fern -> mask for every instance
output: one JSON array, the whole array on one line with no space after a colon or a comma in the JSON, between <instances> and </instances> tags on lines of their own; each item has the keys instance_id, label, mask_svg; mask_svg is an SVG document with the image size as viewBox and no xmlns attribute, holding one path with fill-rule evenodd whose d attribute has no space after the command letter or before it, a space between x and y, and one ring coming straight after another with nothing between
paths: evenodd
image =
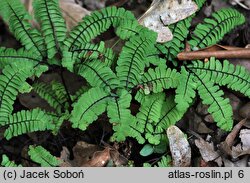
<instances>
[{"instance_id":1,"label":"fern","mask_svg":"<svg viewBox=\"0 0 250 183\"><path fill-rule=\"evenodd\" d=\"M63 110L64 111L67 106L67 97L66 92L64 87L61 83L55 82L50 83L52 84L40 83L36 83L32 86L34 91L41 97L47 101L50 105L52 107L56 110L56 112L60 114Z\"/></svg>"},{"instance_id":2,"label":"fern","mask_svg":"<svg viewBox=\"0 0 250 183\"><path fill-rule=\"evenodd\" d=\"M126 10L122 8L117 9L116 7L110 7L103 9L100 11L96 11L94 12L89 16L84 17L82 22L77 26L75 27L66 40L65 43L69 49L69 51L72 51L74 47L79 48L83 44L88 42L95 38L97 36L106 31L112 24L115 28L119 26L119 21L123 20L124 19L130 19L135 20L135 18L133 14Z\"/></svg>"},{"instance_id":3,"label":"fern","mask_svg":"<svg viewBox=\"0 0 250 183\"><path fill-rule=\"evenodd\" d=\"M168 68L168 69L163 65L160 66L154 69L149 69L148 72L144 73L140 83L138 83L138 86L141 86L141 88L138 92L136 98L140 103L142 101L142 97L145 93L146 95L148 94L152 91L154 93L159 93L163 91L163 89L176 88L179 81L179 73L174 69L172 70Z\"/></svg>"},{"instance_id":4,"label":"fern","mask_svg":"<svg viewBox=\"0 0 250 183\"><path fill-rule=\"evenodd\" d=\"M33 132L40 131L52 130L54 127L51 117L39 109L35 109L31 111L26 111L24 110L16 113L12 115L9 115L8 121L5 126L7 129L5 130L4 137L8 140L15 136Z\"/></svg>"},{"instance_id":5,"label":"fern","mask_svg":"<svg viewBox=\"0 0 250 183\"><path fill-rule=\"evenodd\" d=\"M1 8L0 9L1 14L5 21L9 23L9 26L10 30L14 35L22 44L25 48L27 50L32 52L37 55L41 56L45 56L45 49L44 42L42 36L38 30L32 28L28 21L30 19L30 15L27 12L24 7L19 0L2 0Z\"/></svg>"},{"instance_id":6,"label":"fern","mask_svg":"<svg viewBox=\"0 0 250 183\"><path fill-rule=\"evenodd\" d=\"M66 27L65 22L60 12L60 10L58 0L35 0L33 4L33 6L37 20L41 22L41 27L47 48L48 58L53 58L56 53L60 53L61 51L61 47L63 42L66 37Z\"/></svg>"},{"instance_id":7,"label":"fern","mask_svg":"<svg viewBox=\"0 0 250 183\"><path fill-rule=\"evenodd\" d=\"M239 65L235 66L231 64L226 60L222 63L214 58L211 58L209 62L205 63L201 62L202 61L193 62L187 66L187 67L198 75L200 75L205 72L209 80L211 80L217 84L221 86L226 86L231 89L237 91L241 92L243 94L248 97L250 97L250 89L249 91L250 85L250 74L248 70L242 66Z\"/></svg>"},{"instance_id":8,"label":"fern","mask_svg":"<svg viewBox=\"0 0 250 183\"><path fill-rule=\"evenodd\" d=\"M144 163L143 166L146 167L153 167L151 166L158 167L171 167L172 160L170 156L166 155L167 156L162 156L160 160L158 161L156 165L151 165L153 164L148 163ZM153 163L155 164L157 162Z\"/></svg>"},{"instance_id":9,"label":"fern","mask_svg":"<svg viewBox=\"0 0 250 183\"><path fill-rule=\"evenodd\" d=\"M2 159L1 166L6 167L22 167L22 165L17 165L14 161L10 161L9 157L7 155L3 154L2 157Z\"/></svg>"},{"instance_id":10,"label":"fern","mask_svg":"<svg viewBox=\"0 0 250 183\"><path fill-rule=\"evenodd\" d=\"M22 49L16 50L15 50L11 48L0 48L0 69L2 69L7 65L15 63L17 65L25 61L26 62L32 62L34 66L38 64L41 60L40 56L39 55L35 55L31 52Z\"/></svg>"},{"instance_id":11,"label":"fern","mask_svg":"<svg viewBox=\"0 0 250 183\"><path fill-rule=\"evenodd\" d=\"M177 105L176 107L181 111L185 111L189 108L192 103L194 98L195 98L196 94L195 89L196 91L197 85L197 84L194 80L194 75L186 70L185 67L182 67L181 71L180 80L179 84L176 90L175 103L176 101Z\"/></svg>"},{"instance_id":12,"label":"fern","mask_svg":"<svg viewBox=\"0 0 250 183\"><path fill-rule=\"evenodd\" d=\"M194 29L194 34L189 42L193 49L197 49L206 47L214 44L221 40L225 34L232 30L235 27L244 23L245 19L243 15L234 9L229 8L227 9L222 9L212 14L212 19L208 19L208 18L204 19L204 23L202 24L198 24L195 30Z\"/></svg>"},{"instance_id":13,"label":"fern","mask_svg":"<svg viewBox=\"0 0 250 183\"><path fill-rule=\"evenodd\" d=\"M74 124L72 125L74 128L78 128L82 130L85 130L88 126L90 124L97 119L98 115L102 114L106 109L107 104L107 100L110 96L110 94L109 94L102 89L97 87L89 90L85 93L81 95L77 102L73 104L74 109L72 110L70 121Z\"/></svg>"},{"instance_id":14,"label":"fern","mask_svg":"<svg viewBox=\"0 0 250 183\"><path fill-rule=\"evenodd\" d=\"M137 86L140 80L145 67L145 63L144 61L146 57L146 53L151 49L156 39L155 34L153 35L155 36L149 36L148 32L144 31L140 37L136 36L131 37L129 41L125 44L119 57L117 63L116 71L121 83L121 86L125 87L127 90L131 89L135 86Z\"/></svg>"},{"instance_id":15,"label":"fern","mask_svg":"<svg viewBox=\"0 0 250 183\"><path fill-rule=\"evenodd\" d=\"M37 147L31 146L29 146L29 150L28 153L32 161L33 161L39 164L43 167L54 167L59 166L61 162L55 157L52 155L45 149L41 146L35 146Z\"/></svg>"},{"instance_id":16,"label":"fern","mask_svg":"<svg viewBox=\"0 0 250 183\"><path fill-rule=\"evenodd\" d=\"M2 74L1 76L0 74L0 125L5 125L8 120L8 116L12 113L13 109L14 100L15 100L18 93L19 92L28 92L32 89L31 88L25 81L27 78L32 76L34 74L31 72L32 68L32 64L29 64L24 62L23 65L19 66L15 65L8 65L3 69Z\"/></svg>"},{"instance_id":17,"label":"fern","mask_svg":"<svg viewBox=\"0 0 250 183\"><path fill-rule=\"evenodd\" d=\"M119 81L114 72L108 67L103 63L98 60L93 60L95 61L85 62L79 65L78 74L85 78L89 83L92 87L100 87L105 89L103 90L107 90L111 91L113 89L117 88L119 85Z\"/></svg>"}]
</instances>

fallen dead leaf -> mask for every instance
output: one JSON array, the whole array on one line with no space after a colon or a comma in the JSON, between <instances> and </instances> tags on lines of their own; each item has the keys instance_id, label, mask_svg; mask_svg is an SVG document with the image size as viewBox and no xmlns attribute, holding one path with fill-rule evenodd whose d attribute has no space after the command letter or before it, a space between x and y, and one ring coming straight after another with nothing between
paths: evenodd
<instances>
[{"instance_id":1,"label":"fallen dead leaf","mask_svg":"<svg viewBox=\"0 0 250 183\"><path fill-rule=\"evenodd\" d=\"M199 149L200 153L202 157L205 162L214 161L219 165L217 166L221 166L222 164L222 160L218 151L216 150L215 149L214 144L215 143L211 142L210 143L201 138L199 138L195 140L195 144ZM210 136L207 137L210 138Z\"/></svg>"},{"instance_id":2,"label":"fallen dead leaf","mask_svg":"<svg viewBox=\"0 0 250 183\"><path fill-rule=\"evenodd\" d=\"M170 126L167 130L167 136L169 140L169 145L173 160L173 166L178 167L186 167L190 166L191 162L191 149L189 144L183 132L176 126Z\"/></svg>"},{"instance_id":3,"label":"fallen dead leaf","mask_svg":"<svg viewBox=\"0 0 250 183\"><path fill-rule=\"evenodd\" d=\"M111 157L110 154L110 148L106 147L108 148L106 148L102 151L96 151L91 159L87 161L82 164L81 163L81 167L103 167L107 164Z\"/></svg>"},{"instance_id":4,"label":"fallen dead leaf","mask_svg":"<svg viewBox=\"0 0 250 183\"><path fill-rule=\"evenodd\" d=\"M242 129L240 132L241 143L237 144L237 145L232 147L232 156L233 158L237 158L243 155L250 154L250 130L248 129Z\"/></svg>"},{"instance_id":5,"label":"fallen dead leaf","mask_svg":"<svg viewBox=\"0 0 250 183\"><path fill-rule=\"evenodd\" d=\"M198 8L196 4L191 0L178 0L180 1L172 0L154 0L151 5L149 9L139 18L139 23L144 26L158 33L157 43L158 42L162 43L165 42L170 41L173 37L173 36L170 30L170 29L166 26L179 21L195 13Z\"/></svg>"}]
</instances>

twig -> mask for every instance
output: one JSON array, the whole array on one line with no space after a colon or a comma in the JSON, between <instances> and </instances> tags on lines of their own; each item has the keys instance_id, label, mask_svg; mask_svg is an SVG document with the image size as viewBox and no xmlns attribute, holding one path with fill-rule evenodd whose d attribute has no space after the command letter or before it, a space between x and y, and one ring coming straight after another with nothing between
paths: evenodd
<instances>
[{"instance_id":1,"label":"twig","mask_svg":"<svg viewBox=\"0 0 250 183\"><path fill-rule=\"evenodd\" d=\"M231 58L249 58L250 60L250 49L248 48L240 48L242 49L228 50L208 51L196 51L182 52L177 55L177 58L180 60L191 60L204 59L212 57L228 59Z\"/></svg>"}]
</instances>

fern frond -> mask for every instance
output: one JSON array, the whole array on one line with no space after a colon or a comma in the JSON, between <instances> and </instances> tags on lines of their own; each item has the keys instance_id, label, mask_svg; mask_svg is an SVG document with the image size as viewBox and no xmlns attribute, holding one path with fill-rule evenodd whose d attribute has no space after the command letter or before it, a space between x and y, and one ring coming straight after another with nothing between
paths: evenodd
<instances>
[{"instance_id":1,"label":"fern frond","mask_svg":"<svg viewBox=\"0 0 250 183\"><path fill-rule=\"evenodd\" d=\"M65 90L62 84L54 81L55 82L49 83L51 84L45 83L36 83L32 85L33 89L39 96L47 101L51 107L53 107L56 111L56 112L60 114L65 109L67 105L65 104L67 101L67 95Z\"/></svg>"},{"instance_id":2,"label":"fern frond","mask_svg":"<svg viewBox=\"0 0 250 183\"><path fill-rule=\"evenodd\" d=\"M86 16L84 17L82 22L80 22L78 26L76 26L65 41L65 45L67 45L69 49L69 51L73 51L74 47L79 47L83 44L89 42L96 37L107 30L112 24L115 28L119 25L119 21L123 20L124 19L129 19L136 20L133 14L130 12L122 8L117 9L116 7L112 6L113 7L108 7L103 9L100 11L96 11L91 14L92 15Z\"/></svg>"},{"instance_id":3,"label":"fern frond","mask_svg":"<svg viewBox=\"0 0 250 183\"><path fill-rule=\"evenodd\" d=\"M224 35L231 31L234 28L239 25L243 24L245 21L245 17L235 9L228 8L226 9L222 9L212 14L212 18L208 18L204 19L204 23L202 24L198 24L194 30L194 34L189 42L193 49L197 49L204 48L208 46L213 45L218 42L222 39Z\"/></svg>"},{"instance_id":4,"label":"fern frond","mask_svg":"<svg viewBox=\"0 0 250 183\"><path fill-rule=\"evenodd\" d=\"M22 165L17 165L14 161L10 161L9 157L7 155L3 154L2 157L2 159L1 166L6 167L22 167Z\"/></svg>"},{"instance_id":5,"label":"fern frond","mask_svg":"<svg viewBox=\"0 0 250 183\"><path fill-rule=\"evenodd\" d=\"M86 43L82 44L79 48L76 48L71 51L64 50L63 55L62 63L64 67L65 67L72 71L73 70L73 66L75 63L78 64L82 63L89 60L94 60L98 59L101 62L105 63L106 66L110 66L111 65L113 61L115 56L111 48L105 48L105 44L102 41L98 44Z\"/></svg>"},{"instance_id":6,"label":"fern frond","mask_svg":"<svg viewBox=\"0 0 250 183\"><path fill-rule=\"evenodd\" d=\"M5 48L1 47L0 50L0 69L2 69L7 65L15 63L20 64L24 61L34 62L34 65L38 64L42 59L41 58L39 55L35 55L34 53L21 49L17 50L10 48Z\"/></svg>"},{"instance_id":7,"label":"fern frond","mask_svg":"<svg viewBox=\"0 0 250 183\"><path fill-rule=\"evenodd\" d=\"M140 36L134 35L136 36L131 37L126 43L122 50L122 51L118 59L117 64L116 71L121 83L121 86L125 87L127 90L131 89L136 86L137 86L140 81L142 74L144 71L145 65L145 61L147 54L148 51L153 47L155 42L156 36L150 36L150 31L148 32L144 32L140 34ZM152 33L155 35L153 32Z\"/></svg>"},{"instance_id":8,"label":"fern frond","mask_svg":"<svg viewBox=\"0 0 250 183\"><path fill-rule=\"evenodd\" d=\"M193 61L191 65L186 66L198 75L205 73L210 78L208 79L213 81L221 86L226 86L231 89L237 91L241 92L241 93L250 98L250 72L244 67L239 65L235 66L236 65L231 64L226 60L222 61L224 62L222 63L214 58L211 58L209 62L205 63L200 61Z\"/></svg>"},{"instance_id":9,"label":"fern frond","mask_svg":"<svg viewBox=\"0 0 250 183\"><path fill-rule=\"evenodd\" d=\"M176 92L175 101L177 104L177 108L181 111L185 111L189 108L193 101L196 95L196 92L197 84L194 80L194 75L191 73L186 71L186 70L183 66L181 69L181 74L179 78L179 84L177 87Z\"/></svg>"},{"instance_id":10,"label":"fern frond","mask_svg":"<svg viewBox=\"0 0 250 183\"><path fill-rule=\"evenodd\" d=\"M176 60L177 54L181 52L184 48L185 44L184 45L184 41L187 37L189 33L189 28L191 25L192 17L193 19L194 15L189 17L174 24L169 25L169 29L170 29L173 35L173 39L163 44L156 44L156 46L160 52L164 55L165 55L166 60L173 62ZM174 64L177 65L177 64L178 63Z\"/></svg>"},{"instance_id":11,"label":"fern frond","mask_svg":"<svg viewBox=\"0 0 250 183\"><path fill-rule=\"evenodd\" d=\"M127 91L123 89L124 90L120 90L117 92L118 96L112 97L108 102L107 110L107 114L110 119L110 121L113 125L113 127L114 133L112 137L113 141L125 141L126 137L136 137L139 142L141 141L140 134L134 128L135 121L135 117L131 115L131 111L129 109L131 102L132 98L131 94Z\"/></svg>"},{"instance_id":12,"label":"fern frond","mask_svg":"<svg viewBox=\"0 0 250 183\"><path fill-rule=\"evenodd\" d=\"M140 96L144 94L148 95L150 92L157 93L161 92L164 90L162 89L176 88L179 82L179 78L180 74L174 69L172 71L169 67L167 70L166 66L162 65L154 69L149 69L148 72L144 73L141 79L140 83L138 83L138 86L142 87L141 88L138 92L136 98L136 99L139 103L142 100Z\"/></svg>"},{"instance_id":13,"label":"fern frond","mask_svg":"<svg viewBox=\"0 0 250 183\"><path fill-rule=\"evenodd\" d=\"M114 72L108 67L103 63L98 60L93 60L95 61L85 62L78 66L79 68L77 73L86 79L91 86L94 87L99 87L105 89L103 90L107 90L111 91L111 90L116 88L119 84L119 81Z\"/></svg>"},{"instance_id":14,"label":"fern frond","mask_svg":"<svg viewBox=\"0 0 250 183\"><path fill-rule=\"evenodd\" d=\"M12 138L13 137L24 134L39 131L51 130L55 127L54 126L51 122L52 121L51 117L39 109L35 109L31 111L24 111L26 110L21 111L9 116L8 122L6 124L7 128L4 134L4 137L8 140Z\"/></svg>"},{"instance_id":15,"label":"fern frond","mask_svg":"<svg viewBox=\"0 0 250 183\"><path fill-rule=\"evenodd\" d=\"M222 97L225 93L221 90L220 90L218 86L214 85L214 82L210 80L206 73L204 73L200 75L195 75L198 79L199 84L198 85L198 93L202 100L202 103L205 104L209 105L208 112L212 115L215 122L217 122L217 126L224 130L228 131L232 129L233 123L232 115L233 115L232 107L229 100Z\"/></svg>"},{"instance_id":16,"label":"fern frond","mask_svg":"<svg viewBox=\"0 0 250 183\"><path fill-rule=\"evenodd\" d=\"M96 120L97 120L98 116L103 113L106 109L107 103L107 99L108 99L112 96L103 90L103 89L95 87L97 88L92 88L85 93L81 95L77 102L73 104L73 110L71 114L70 120L72 123L72 127L74 128L78 128L82 130L85 130L89 125L90 124Z\"/></svg>"},{"instance_id":17,"label":"fern frond","mask_svg":"<svg viewBox=\"0 0 250 183\"><path fill-rule=\"evenodd\" d=\"M166 129L170 126L173 125L181 119L185 113L185 111L179 111L176 106L176 104L174 101L174 97L172 96L169 97L168 96L164 102L163 101L162 108L160 118L155 125L155 127L151 133L154 135L161 134L163 133L165 129Z\"/></svg>"},{"instance_id":18,"label":"fern frond","mask_svg":"<svg viewBox=\"0 0 250 183\"><path fill-rule=\"evenodd\" d=\"M35 29L32 28L29 22L28 22L31 16L28 13L23 5L20 1L21 0L2 0L1 9L0 7L1 14L4 18L4 19L9 25L10 31L13 33L17 40L19 40L25 48L27 50L32 52L37 55L45 57L46 55L45 50L44 41L40 33L40 32Z\"/></svg>"},{"instance_id":19,"label":"fern frond","mask_svg":"<svg viewBox=\"0 0 250 183\"><path fill-rule=\"evenodd\" d=\"M48 151L41 146L33 146L31 145L30 144L28 153L32 161L33 161L41 165L41 167L55 167L60 165L61 161L59 160Z\"/></svg>"},{"instance_id":20,"label":"fern frond","mask_svg":"<svg viewBox=\"0 0 250 183\"><path fill-rule=\"evenodd\" d=\"M165 97L164 93L159 93L161 94L157 94L146 96L145 99L140 108L140 112L136 115L137 121L137 128L140 132L145 134L145 138L149 141L149 143L157 145L160 143L161 135L162 134L158 134L154 135L154 131L155 125L158 124L159 119L160 119L163 101L164 101ZM163 133L163 128L162 131Z\"/></svg>"},{"instance_id":21,"label":"fern frond","mask_svg":"<svg viewBox=\"0 0 250 183\"><path fill-rule=\"evenodd\" d=\"M168 155L164 156L162 156L160 160L160 161L157 162L157 165L154 165L154 166L149 163L145 163L144 162L143 167L153 167L151 166L156 167L171 167L171 164L172 160L170 156Z\"/></svg>"},{"instance_id":22,"label":"fern frond","mask_svg":"<svg viewBox=\"0 0 250 183\"><path fill-rule=\"evenodd\" d=\"M62 17L59 5L58 0L35 0L33 4L33 6L37 20L41 22L41 30L42 30L46 45L47 48L48 58L53 58L56 53L60 53L62 44L66 36L67 29L66 28L65 22L63 17Z\"/></svg>"},{"instance_id":23,"label":"fern frond","mask_svg":"<svg viewBox=\"0 0 250 183\"><path fill-rule=\"evenodd\" d=\"M8 116L12 113L13 109L13 105L15 100L18 93L19 92L28 92L31 90L31 86L26 83L25 80L29 77L33 75L32 70L32 64L27 64L23 63L25 64L19 66L15 65L7 65L3 70L1 75L0 76L0 125L5 125L8 120Z\"/></svg>"}]
</instances>

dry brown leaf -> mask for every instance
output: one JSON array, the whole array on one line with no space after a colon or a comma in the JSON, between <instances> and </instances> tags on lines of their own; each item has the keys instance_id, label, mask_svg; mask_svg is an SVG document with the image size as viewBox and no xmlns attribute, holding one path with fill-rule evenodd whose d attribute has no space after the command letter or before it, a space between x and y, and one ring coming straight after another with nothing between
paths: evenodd
<instances>
[{"instance_id":1,"label":"dry brown leaf","mask_svg":"<svg viewBox=\"0 0 250 183\"><path fill-rule=\"evenodd\" d=\"M240 132L241 143L236 145L232 147L232 157L234 158L238 158L240 156L248 154L249 156L250 152L250 130L248 129L242 129Z\"/></svg>"},{"instance_id":2,"label":"dry brown leaf","mask_svg":"<svg viewBox=\"0 0 250 183\"><path fill-rule=\"evenodd\" d=\"M144 26L158 33L157 42L165 42L170 41L173 37L173 36L170 30L170 29L166 26L179 21L195 13L198 8L196 4L191 0L154 0L151 5L149 9L144 13L139 20L139 23Z\"/></svg>"},{"instance_id":3,"label":"dry brown leaf","mask_svg":"<svg viewBox=\"0 0 250 183\"><path fill-rule=\"evenodd\" d=\"M186 167L190 166L191 162L191 149L189 144L183 132L176 126L170 126L167 130L167 134L169 141L170 150L172 155L173 161L173 166L180 167Z\"/></svg>"},{"instance_id":4,"label":"dry brown leaf","mask_svg":"<svg viewBox=\"0 0 250 183\"><path fill-rule=\"evenodd\" d=\"M102 167L106 165L110 159L111 158L110 153L110 148L106 147L108 148L106 148L102 151L96 151L91 159L86 162L85 161L82 165L81 163L81 167Z\"/></svg>"},{"instance_id":5,"label":"dry brown leaf","mask_svg":"<svg viewBox=\"0 0 250 183\"><path fill-rule=\"evenodd\" d=\"M206 141L201 138L199 138L195 140L195 144L199 149L200 153L202 157L206 162L213 161L217 162L217 163L220 167L222 164L222 160L220 156L218 151L216 151L214 146L213 142L210 143Z\"/></svg>"}]
</instances>

